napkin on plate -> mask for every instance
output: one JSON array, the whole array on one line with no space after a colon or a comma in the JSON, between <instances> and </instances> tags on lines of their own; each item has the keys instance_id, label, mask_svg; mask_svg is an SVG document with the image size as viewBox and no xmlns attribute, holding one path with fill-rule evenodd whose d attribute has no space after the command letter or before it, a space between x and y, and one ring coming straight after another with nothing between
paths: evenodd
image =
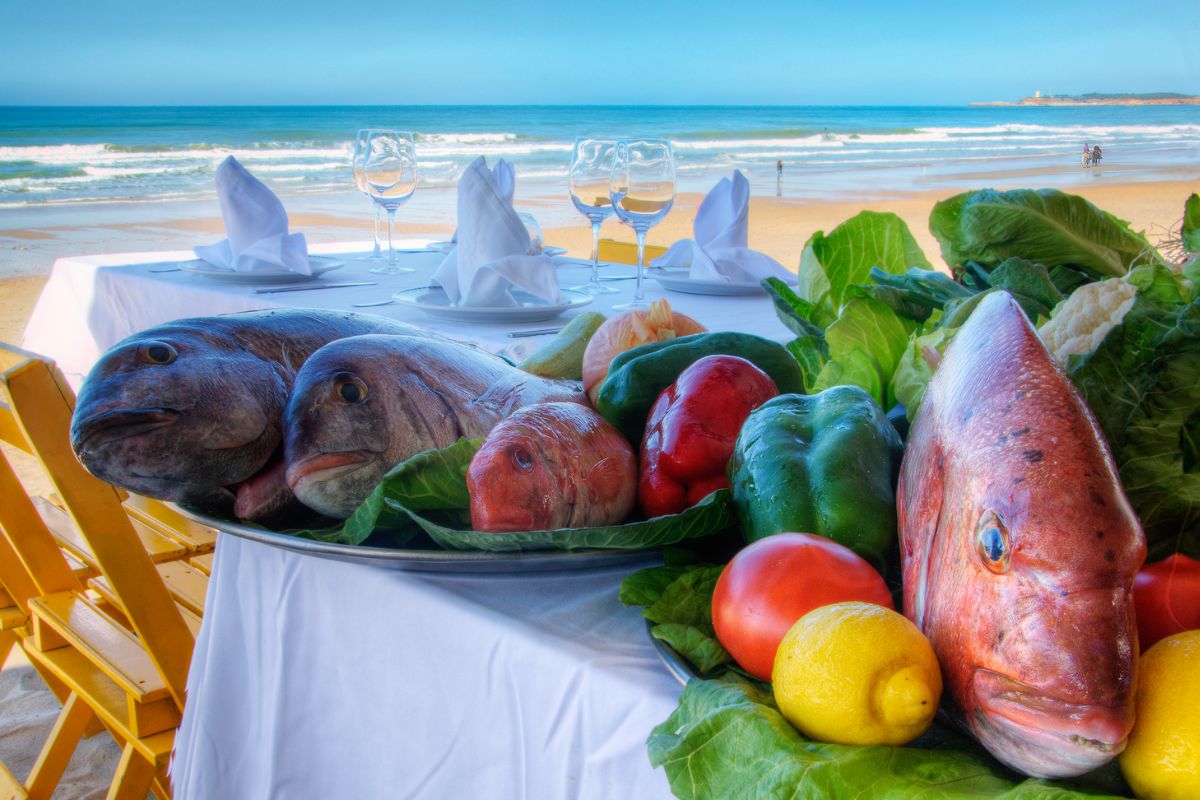
<instances>
[{"instance_id":1,"label":"napkin on plate","mask_svg":"<svg viewBox=\"0 0 1200 800\"><path fill-rule=\"evenodd\" d=\"M561 300L555 265L549 257L527 255L530 243L528 232L511 205L516 179L512 167L502 160L491 170L483 157L479 157L467 167L458 184L457 218L458 224L456 246L446 256L433 275L433 281L442 286L452 304L458 306L503 307L520 305L512 293L514 286L551 303Z\"/></svg>"},{"instance_id":2,"label":"napkin on plate","mask_svg":"<svg viewBox=\"0 0 1200 800\"><path fill-rule=\"evenodd\" d=\"M739 170L735 170L731 178L722 178L703 200L697 212L693 227L694 238L681 240L672 245L663 255L651 262L654 267L689 267L691 279L756 282L768 277L776 277L792 283L796 277L774 259L747 246L748 239L749 183Z\"/></svg>"},{"instance_id":3,"label":"napkin on plate","mask_svg":"<svg viewBox=\"0 0 1200 800\"><path fill-rule=\"evenodd\" d=\"M228 238L216 244L195 247L194 252L201 259L215 266L240 272L276 272L289 271L308 275L312 274L304 234L288 234L288 218L280 200L268 187L249 173L233 156L229 156L219 166L216 173L217 194Z\"/></svg>"}]
</instances>

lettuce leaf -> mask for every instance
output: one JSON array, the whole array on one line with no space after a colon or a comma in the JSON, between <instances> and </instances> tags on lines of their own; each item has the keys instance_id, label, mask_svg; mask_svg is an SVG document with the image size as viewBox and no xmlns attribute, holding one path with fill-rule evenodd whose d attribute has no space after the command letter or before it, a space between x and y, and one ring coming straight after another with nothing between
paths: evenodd
<instances>
[{"instance_id":1,"label":"lettuce leaf","mask_svg":"<svg viewBox=\"0 0 1200 800\"><path fill-rule=\"evenodd\" d=\"M1194 193L1187 198L1185 205L1185 211L1182 224L1181 237L1185 251L1189 253L1200 253L1200 194Z\"/></svg>"},{"instance_id":2,"label":"lettuce leaf","mask_svg":"<svg viewBox=\"0 0 1200 800\"><path fill-rule=\"evenodd\" d=\"M624 605L644 605L643 616L652 622L651 635L664 642L690 662L700 675L712 674L719 668L733 665L733 659L717 640L712 624L711 602L714 589L723 567L709 564L693 564L685 566L664 566L640 570L624 579L620 588L619 599Z\"/></svg>"},{"instance_id":3,"label":"lettuce leaf","mask_svg":"<svg viewBox=\"0 0 1200 800\"><path fill-rule=\"evenodd\" d=\"M940 242L943 257L949 266L961 265L973 260L992 268L1013 255L1042 264L1050 269L1060 266L1076 267L1100 276L1121 276L1138 261L1154 262L1161 260L1145 236L1131 230L1128 223L1098 208L1083 198L1052 189L1000 191L984 189L957 195L935 205L930 218L930 230Z\"/></svg>"},{"instance_id":4,"label":"lettuce leaf","mask_svg":"<svg viewBox=\"0 0 1200 800\"><path fill-rule=\"evenodd\" d=\"M1091 353L1072 357L1067 370L1096 418L1112 450L1127 495L1146 532L1150 561L1178 551L1200 558L1200 465L1197 461L1197 438L1200 434L1200 299L1188 303L1178 278L1164 268L1141 268L1129 277L1140 289L1130 310Z\"/></svg>"},{"instance_id":5,"label":"lettuce leaf","mask_svg":"<svg viewBox=\"0 0 1200 800\"><path fill-rule=\"evenodd\" d=\"M909 422L915 420L929 383L949 343L957 332L958 328L938 327L926 334L912 336L892 376L891 393L904 408Z\"/></svg>"},{"instance_id":6,"label":"lettuce leaf","mask_svg":"<svg viewBox=\"0 0 1200 800\"><path fill-rule=\"evenodd\" d=\"M859 386L869 393L882 408L887 409L894 405L895 398L891 390L892 376L907 346L911 328L888 305L869 297L858 297L845 305L840 316L824 332L829 351L829 359L818 375L813 390L818 392L833 386L849 384Z\"/></svg>"},{"instance_id":7,"label":"lettuce leaf","mask_svg":"<svg viewBox=\"0 0 1200 800\"><path fill-rule=\"evenodd\" d=\"M878 800L941 800L981 798L992 800L1069 800L1103 796L1072 790L1064 784L1032 779L1021 780L954 734L941 732L948 745L958 742L966 749L923 749L918 747L850 746L820 743L805 739L780 715L767 685L727 674L718 680L691 680L685 688L676 711L652 732L647 742L651 764L664 769L674 795L684 800L722 800L736 797L829 799L868 797Z\"/></svg>"},{"instance_id":8,"label":"lettuce leaf","mask_svg":"<svg viewBox=\"0 0 1200 800\"><path fill-rule=\"evenodd\" d=\"M621 549L642 549L663 546L724 531L735 524L728 489L717 490L683 512L624 524L582 528L503 533L491 533L470 530L470 500L465 481L467 469L482 440L461 440L450 447L418 454L389 472L382 485L382 502L390 511L405 515L439 545L448 550L478 550L494 552L516 552L536 550Z\"/></svg>"},{"instance_id":9,"label":"lettuce leaf","mask_svg":"<svg viewBox=\"0 0 1200 800\"><path fill-rule=\"evenodd\" d=\"M811 322L823 328L832 323L840 312L848 287L866 283L874 266L887 273L900 274L910 267L933 269L903 220L893 213L863 211L834 228L827 237L822 231L815 232L805 245L798 272L797 294L813 307Z\"/></svg>"}]
</instances>

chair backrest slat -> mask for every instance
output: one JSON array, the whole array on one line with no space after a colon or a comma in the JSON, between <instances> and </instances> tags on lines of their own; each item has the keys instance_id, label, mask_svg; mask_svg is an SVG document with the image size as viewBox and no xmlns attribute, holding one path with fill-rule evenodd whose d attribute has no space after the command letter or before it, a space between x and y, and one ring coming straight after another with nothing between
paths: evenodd
<instances>
[{"instance_id":1,"label":"chair backrest slat","mask_svg":"<svg viewBox=\"0 0 1200 800\"><path fill-rule=\"evenodd\" d=\"M0 452L0 580L14 600L24 611L28 612L28 600L32 597L61 591L82 590L81 585L43 521L7 459Z\"/></svg>"},{"instance_id":2,"label":"chair backrest slat","mask_svg":"<svg viewBox=\"0 0 1200 800\"><path fill-rule=\"evenodd\" d=\"M184 691L194 638L137 535L121 503L121 492L85 471L70 448L69 430L75 395L50 361L32 356L3 373L3 386L16 421L49 475L66 508L90 546L98 564L180 708L183 708Z\"/></svg>"}]
</instances>

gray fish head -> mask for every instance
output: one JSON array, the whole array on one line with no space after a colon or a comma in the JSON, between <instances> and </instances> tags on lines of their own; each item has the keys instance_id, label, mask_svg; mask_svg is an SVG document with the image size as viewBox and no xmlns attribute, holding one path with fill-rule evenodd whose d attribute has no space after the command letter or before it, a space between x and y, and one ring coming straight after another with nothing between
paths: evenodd
<instances>
[{"instance_id":1,"label":"gray fish head","mask_svg":"<svg viewBox=\"0 0 1200 800\"><path fill-rule=\"evenodd\" d=\"M391 337L359 336L330 343L312 355L297 374L284 416L284 448L288 485L301 502L324 515L345 519L363 502L385 474L398 460L393 443L405 437L412 439L410 414L405 412L406 371L390 343L377 341Z\"/></svg>"},{"instance_id":2,"label":"gray fish head","mask_svg":"<svg viewBox=\"0 0 1200 800\"><path fill-rule=\"evenodd\" d=\"M79 392L71 426L71 446L84 466L95 476L130 491L214 510L227 510L234 497L228 487L247 479L265 466L281 441L280 420L286 397L286 383L274 367L219 336L210 336L191 325L164 325L130 337L113 347L92 369Z\"/></svg>"}]
</instances>

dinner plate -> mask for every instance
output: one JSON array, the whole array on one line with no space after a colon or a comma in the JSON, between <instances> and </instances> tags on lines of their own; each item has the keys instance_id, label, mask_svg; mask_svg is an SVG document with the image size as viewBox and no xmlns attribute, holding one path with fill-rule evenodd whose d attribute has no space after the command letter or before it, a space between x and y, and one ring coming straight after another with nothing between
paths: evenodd
<instances>
[{"instance_id":1,"label":"dinner plate","mask_svg":"<svg viewBox=\"0 0 1200 800\"><path fill-rule=\"evenodd\" d=\"M297 283L313 280L326 273L344 267L344 262L333 258L321 256L309 256L309 263L313 273L309 275L286 270L277 272L256 271L252 272L240 272L230 269L218 267L202 260L198 259L181 263L179 267L183 271L226 282L251 284L266 283Z\"/></svg>"},{"instance_id":2,"label":"dinner plate","mask_svg":"<svg viewBox=\"0 0 1200 800\"><path fill-rule=\"evenodd\" d=\"M399 304L418 309L434 317L462 322L487 323L507 323L530 322L552 319L569 310L581 307L593 301L593 297L574 290L561 290L564 300L560 303L549 303L519 289L514 289L513 294L520 304L516 306L481 307L475 306L453 306L442 288L419 287L394 294L393 299Z\"/></svg>"},{"instance_id":3,"label":"dinner plate","mask_svg":"<svg viewBox=\"0 0 1200 800\"><path fill-rule=\"evenodd\" d=\"M425 247L429 250L445 253L452 249L456 243L447 241L431 242ZM566 248L554 246L544 246L541 255L552 256L562 255L567 252Z\"/></svg>"},{"instance_id":4,"label":"dinner plate","mask_svg":"<svg viewBox=\"0 0 1200 800\"><path fill-rule=\"evenodd\" d=\"M687 268L659 268L647 271L647 275L656 281L665 289L676 292L706 295L747 296L765 294L759 281L727 281L708 279L692 279Z\"/></svg>"},{"instance_id":5,"label":"dinner plate","mask_svg":"<svg viewBox=\"0 0 1200 800\"><path fill-rule=\"evenodd\" d=\"M659 548L640 550L616 550L594 549L567 551L492 552L445 550L430 542L425 545L396 548L339 544L301 538L242 523L234 522L181 507L176 508L186 516L225 534L312 557L398 570L428 572L489 574L588 570L616 567L633 568L638 564L649 564L662 558Z\"/></svg>"}]
</instances>

